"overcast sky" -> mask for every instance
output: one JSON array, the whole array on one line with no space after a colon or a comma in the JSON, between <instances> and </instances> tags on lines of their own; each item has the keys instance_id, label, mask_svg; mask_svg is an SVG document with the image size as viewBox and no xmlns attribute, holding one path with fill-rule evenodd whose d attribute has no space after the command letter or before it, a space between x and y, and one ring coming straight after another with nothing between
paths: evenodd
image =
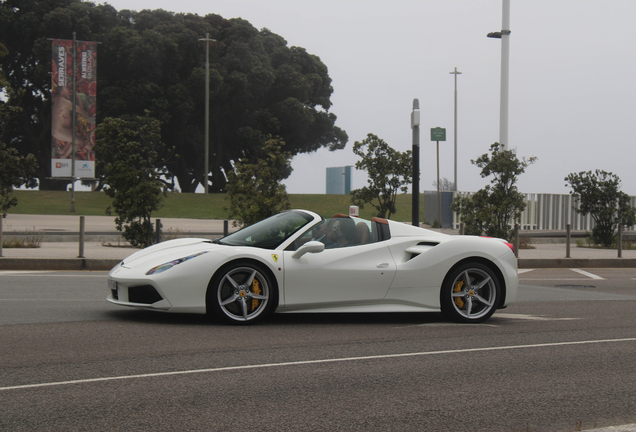
<instances>
[{"instance_id":1,"label":"overcast sky","mask_svg":"<svg viewBox=\"0 0 636 432\"><path fill-rule=\"evenodd\" d=\"M292 176L285 182L289 193L325 193L325 167L352 165L358 160L352 151L353 142L363 140L368 133L374 133L400 152L412 148L410 117L414 97L419 99L421 111L421 190L432 190L436 175L435 143L430 141L430 127L446 127L448 140L440 145L440 175L453 181L453 118L454 76L450 74L456 66L462 74L458 76L458 190L475 191L487 184L471 161L487 151L499 137L501 41L485 37L487 33L502 30L502 0L266 0L190 0L172 1L112 0L107 2L119 10L161 9L205 15L212 12L227 18L242 17L258 29L267 28L285 38L290 46L299 46L319 57L328 68L334 90L331 110L338 118L336 124L350 135L346 149L333 152L326 150L294 157ZM521 156L539 158L519 179L519 190L528 193L569 193L563 178L571 172L599 169L614 172L622 179L622 191L636 196L636 159L633 152L636 139L636 0L511 0L509 145ZM365 185L366 174L355 171L353 188Z\"/></svg>"}]
</instances>

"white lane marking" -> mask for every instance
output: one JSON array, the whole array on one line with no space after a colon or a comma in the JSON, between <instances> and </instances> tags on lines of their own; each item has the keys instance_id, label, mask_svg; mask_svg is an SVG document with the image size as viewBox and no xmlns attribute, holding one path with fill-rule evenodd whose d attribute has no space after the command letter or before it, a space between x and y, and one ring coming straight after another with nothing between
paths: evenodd
<instances>
[{"instance_id":1,"label":"white lane marking","mask_svg":"<svg viewBox=\"0 0 636 432\"><path fill-rule=\"evenodd\" d=\"M535 280L548 281L589 281L589 278L520 278L521 281L531 281Z\"/></svg>"},{"instance_id":2,"label":"white lane marking","mask_svg":"<svg viewBox=\"0 0 636 432\"><path fill-rule=\"evenodd\" d=\"M276 363L224 367L167 372L154 373L97 378L23 385L0 387L0 391L40 388L45 387L113 381L120 380L172 376L220 372L262 369L266 368L333 363L389 359L446 354L455 354L481 352L513 350L517 349L540 348L620 342L636 342L636 338L623 338L621 339L610 339L563 342L521 345L448 350L421 352L367 356L312 360Z\"/></svg>"},{"instance_id":3,"label":"white lane marking","mask_svg":"<svg viewBox=\"0 0 636 432\"><path fill-rule=\"evenodd\" d=\"M578 280L586 280L591 279L600 280L604 280L606 279L599 276L589 272L579 269L568 269L587 277L586 279L578 278L571 278L549 277L528 278L524 277L519 279L524 281L531 280L569 280L573 281ZM535 269L519 269L518 274L520 275L534 270ZM636 277L631 279L636 280Z\"/></svg>"},{"instance_id":4,"label":"white lane marking","mask_svg":"<svg viewBox=\"0 0 636 432\"><path fill-rule=\"evenodd\" d=\"M543 321L578 320L583 318L554 318L542 316L538 316L522 314L498 313L492 316L496 318L513 319L525 320L534 321Z\"/></svg>"},{"instance_id":5,"label":"white lane marking","mask_svg":"<svg viewBox=\"0 0 636 432\"><path fill-rule=\"evenodd\" d=\"M465 326L465 324L461 323L455 323L450 322L446 323L428 323L413 325L405 326L408 327L423 327L421 326L430 327L446 327L453 326L451 327L460 326ZM479 327L500 327L500 326L496 324L481 323L480 322ZM405 328L403 327L397 327L400 328Z\"/></svg>"},{"instance_id":6,"label":"white lane marking","mask_svg":"<svg viewBox=\"0 0 636 432\"><path fill-rule=\"evenodd\" d=\"M576 269L572 268L574 269L569 269L575 272L596 280L605 280L605 279L599 276L580 269Z\"/></svg>"},{"instance_id":7,"label":"white lane marking","mask_svg":"<svg viewBox=\"0 0 636 432\"><path fill-rule=\"evenodd\" d=\"M614 426L598 429L586 429L585 432L632 432L636 431L636 423L632 423L634 424L629 424Z\"/></svg>"}]
</instances>

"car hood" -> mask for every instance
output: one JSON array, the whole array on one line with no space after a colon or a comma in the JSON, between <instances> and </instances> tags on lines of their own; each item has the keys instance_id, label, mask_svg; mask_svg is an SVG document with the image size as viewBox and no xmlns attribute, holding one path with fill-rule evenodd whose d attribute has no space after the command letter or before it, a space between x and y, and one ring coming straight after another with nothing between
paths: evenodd
<instances>
[{"instance_id":1,"label":"car hood","mask_svg":"<svg viewBox=\"0 0 636 432\"><path fill-rule=\"evenodd\" d=\"M213 243L208 239L198 238L185 238L165 241L146 248L135 253L124 259L121 264L124 267L130 268L146 264L159 264L186 257L199 252L227 248L226 246Z\"/></svg>"}]
</instances>

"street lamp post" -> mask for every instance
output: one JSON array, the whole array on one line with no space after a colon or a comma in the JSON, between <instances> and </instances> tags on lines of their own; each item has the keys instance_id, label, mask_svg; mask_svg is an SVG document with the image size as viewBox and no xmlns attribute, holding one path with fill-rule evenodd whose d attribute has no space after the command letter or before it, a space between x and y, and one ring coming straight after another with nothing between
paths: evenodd
<instances>
[{"instance_id":1,"label":"street lamp post","mask_svg":"<svg viewBox=\"0 0 636 432\"><path fill-rule=\"evenodd\" d=\"M500 131L499 142L506 151L509 147L508 136L509 86L509 62L510 26L510 0L503 0L502 9L502 30L498 32L487 33L489 38L498 38L502 40L501 68L500 113Z\"/></svg>"},{"instance_id":2,"label":"street lamp post","mask_svg":"<svg viewBox=\"0 0 636 432\"><path fill-rule=\"evenodd\" d=\"M205 124L204 167L204 193L208 195L209 160L209 42L214 42L215 39L209 39L209 33L206 33L206 37L198 40L207 42L206 43L205 78Z\"/></svg>"},{"instance_id":3,"label":"street lamp post","mask_svg":"<svg viewBox=\"0 0 636 432\"><path fill-rule=\"evenodd\" d=\"M458 71L456 66L453 72L450 72L450 74L454 74L454 190L456 191L458 190L457 185L458 185L457 172L457 75L462 73Z\"/></svg>"}]
</instances>

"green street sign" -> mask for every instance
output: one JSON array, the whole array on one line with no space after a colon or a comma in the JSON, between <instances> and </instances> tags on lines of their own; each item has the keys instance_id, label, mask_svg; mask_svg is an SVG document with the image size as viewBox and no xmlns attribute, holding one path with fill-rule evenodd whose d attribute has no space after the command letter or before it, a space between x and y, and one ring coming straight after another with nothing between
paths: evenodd
<instances>
[{"instance_id":1,"label":"green street sign","mask_svg":"<svg viewBox=\"0 0 636 432\"><path fill-rule=\"evenodd\" d=\"M431 128L431 141L446 141L446 128L437 127L435 128Z\"/></svg>"}]
</instances>

